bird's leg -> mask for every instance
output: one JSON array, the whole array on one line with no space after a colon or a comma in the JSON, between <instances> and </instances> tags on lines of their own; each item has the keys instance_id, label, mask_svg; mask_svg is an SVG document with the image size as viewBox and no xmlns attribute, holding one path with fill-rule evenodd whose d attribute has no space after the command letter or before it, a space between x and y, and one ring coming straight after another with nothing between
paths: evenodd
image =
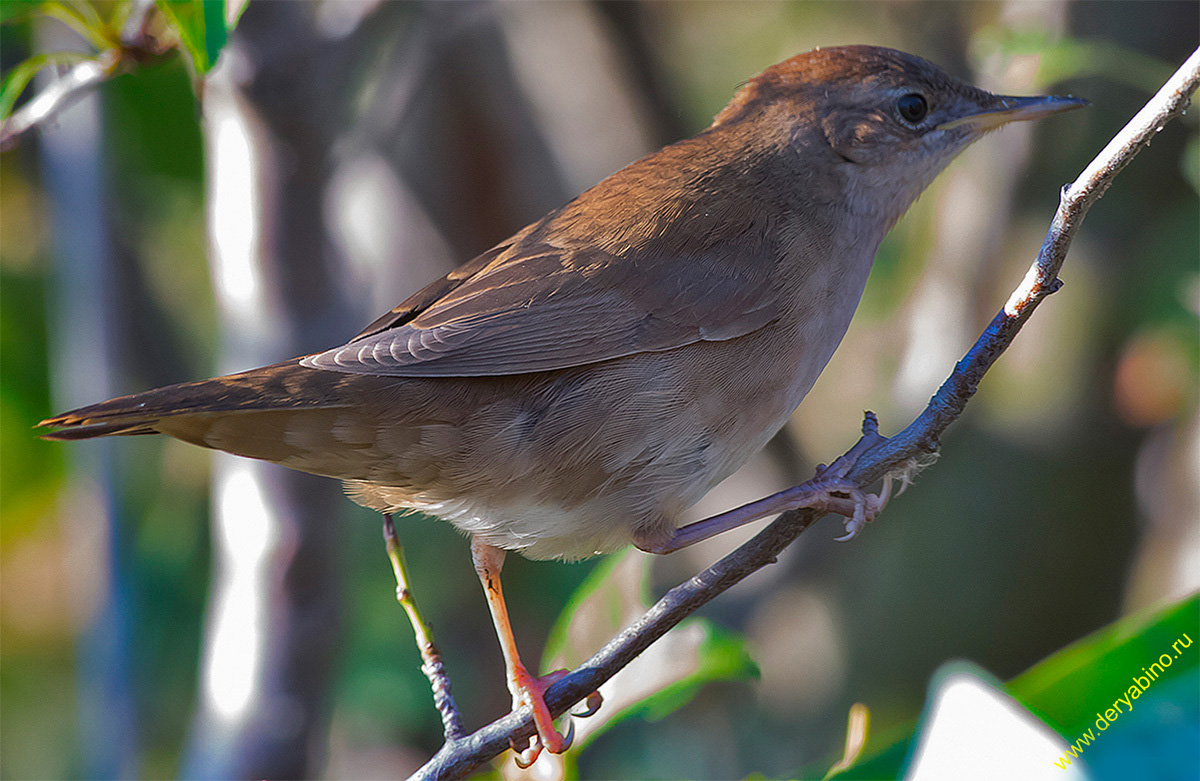
<instances>
[{"instance_id":1,"label":"bird's leg","mask_svg":"<svg viewBox=\"0 0 1200 781\"><path fill-rule=\"evenodd\" d=\"M526 705L530 706L537 733L528 746L523 749L513 746L518 753L517 763L522 767L527 767L535 761L543 747L556 755L570 748L574 733L573 724L565 737L558 732L544 699L545 690L568 673L564 669L538 678L529 673L519 657L500 583L500 574L506 551L473 538L471 546L472 558L486 596L495 628L505 660L508 685L513 698L513 711L518 710ZM599 707L598 694L588 697L589 711Z\"/></svg>"},{"instance_id":2,"label":"bird's leg","mask_svg":"<svg viewBox=\"0 0 1200 781\"><path fill-rule=\"evenodd\" d=\"M885 475L883 487L878 495L868 493L844 478L864 453L887 440L879 434L874 416L869 413L864 425L864 434L852 449L829 465L818 465L814 478L805 483L712 517L679 528L666 540L635 539L635 545L643 551L658 554L667 554L759 519L796 509L807 508L839 514L845 517L846 534L836 539L843 542L851 539L883 509L891 494L891 475Z\"/></svg>"}]
</instances>

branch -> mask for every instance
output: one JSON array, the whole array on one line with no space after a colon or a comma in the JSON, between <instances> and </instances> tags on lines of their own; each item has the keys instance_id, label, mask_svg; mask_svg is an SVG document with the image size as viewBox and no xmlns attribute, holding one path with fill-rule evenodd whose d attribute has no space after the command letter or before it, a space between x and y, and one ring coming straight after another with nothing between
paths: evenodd
<instances>
[{"instance_id":1,"label":"branch","mask_svg":"<svg viewBox=\"0 0 1200 781\"><path fill-rule=\"evenodd\" d=\"M864 489L893 469L936 450L941 434L962 412L986 372L1001 355L1041 301L1062 286L1057 276L1072 240L1090 206L1107 190L1115 176L1167 122L1182 113L1200 82L1200 53L1199 49L1092 162L1075 182L1063 189L1059 206L1037 258L1022 282L915 421L897 435L865 452L845 478ZM545 701L557 717L597 688L686 616L753 572L775 561L777 555L820 517L815 510L787 511L754 538L699 574L667 592L652 608L581 666L549 689ZM524 712L508 714L470 735L448 742L412 777L418 779L460 778L509 747L511 739L533 735L532 719Z\"/></svg>"},{"instance_id":2,"label":"branch","mask_svg":"<svg viewBox=\"0 0 1200 781\"><path fill-rule=\"evenodd\" d=\"M428 626L421 615L409 588L409 578L403 547L396 532L391 514L384 513L383 532L388 556L391 562L397 584L396 593L397 600L409 618L423 663L421 669L430 683L434 701L443 721L444 738L448 741L456 740L464 734L460 715L452 694L451 683L438 650L433 642Z\"/></svg>"},{"instance_id":3,"label":"branch","mask_svg":"<svg viewBox=\"0 0 1200 781\"><path fill-rule=\"evenodd\" d=\"M1167 122L1183 113L1200 82L1200 52L1199 48L1086 168L1075 181L1062 189L1059 206L1037 257L1022 282L915 421L886 444L864 455L847 477L861 485L867 485L920 452L936 451L939 437L962 412L987 370L994 364L1041 301L1063 285L1057 275L1064 262L1068 248L1091 205L1103 195L1115 177Z\"/></svg>"},{"instance_id":4,"label":"branch","mask_svg":"<svg viewBox=\"0 0 1200 781\"><path fill-rule=\"evenodd\" d=\"M126 71L132 63L146 60L162 53L162 45L148 30L154 4L153 0L135 0L134 7L120 37L120 45L101 52L94 58L78 63L50 83L39 93L0 123L0 151L7 151L15 146L23 136L36 128L51 122L62 112L101 84Z\"/></svg>"}]
</instances>

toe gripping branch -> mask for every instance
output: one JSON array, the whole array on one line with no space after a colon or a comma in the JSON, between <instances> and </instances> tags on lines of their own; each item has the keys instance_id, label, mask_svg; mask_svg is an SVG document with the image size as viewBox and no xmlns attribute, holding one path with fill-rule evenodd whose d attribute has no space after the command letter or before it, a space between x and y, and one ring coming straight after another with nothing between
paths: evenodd
<instances>
[{"instance_id":1,"label":"toe gripping branch","mask_svg":"<svg viewBox=\"0 0 1200 781\"><path fill-rule=\"evenodd\" d=\"M883 486L878 494L870 494L846 477L866 453L887 442L887 438L878 433L878 416L870 411L865 411L861 438L851 449L827 466L817 465L816 476L805 485L817 491L806 506L839 514L845 518L845 534L834 539L838 541L850 541L883 510L891 496L893 475L890 471L883 476Z\"/></svg>"},{"instance_id":2,"label":"toe gripping branch","mask_svg":"<svg viewBox=\"0 0 1200 781\"><path fill-rule=\"evenodd\" d=\"M878 495L867 493L847 476L864 455L889 440L878 433L878 417L869 411L864 414L863 435L853 448L829 465L818 465L815 477L807 482L765 498L677 529L666 540L636 540L638 547L650 553L665 554L684 548L715 535L765 517L799 509L811 509L843 515L846 519L846 533L838 540L850 540L882 510L890 497L893 471L885 475L883 488Z\"/></svg>"},{"instance_id":3,"label":"toe gripping branch","mask_svg":"<svg viewBox=\"0 0 1200 781\"><path fill-rule=\"evenodd\" d=\"M544 748L555 754L563 753L572 747L575 735L575 724L572 718L587 718L598 712L604 702L601 694L596 690L585 698L585 710L568 714L567 732L560 736L553 727L549 711L544 700L545 693L552 685L570 674L570 670L562 669L538 678L523 682L521 693L514 698L514 712L528 704L532 710L536 732L525 739L511 738L510 745L516 755L513 761L522 769L526 769L536 761Z\"/></svg>"}]
</instances>

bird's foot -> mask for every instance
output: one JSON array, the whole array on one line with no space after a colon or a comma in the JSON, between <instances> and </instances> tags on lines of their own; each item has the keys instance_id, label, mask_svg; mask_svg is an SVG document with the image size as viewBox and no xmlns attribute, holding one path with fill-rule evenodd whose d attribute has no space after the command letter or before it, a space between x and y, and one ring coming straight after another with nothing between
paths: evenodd
<instances>
[{"instance_id":1,"label":"bird's foot","mask_svg":"<svg viewBox=\"0 0 1200 781\"><path fill-rule=\"evenodd\" d=\"M848 541L854 538L868 522L872 521L884 508L891 496L893 475L889 473L883 477L883 486L878 494L869 493L845 478L863 453L887 440L875 430L873 415L868 415L863 437L851 450L828 465L818 464L815 478L807 485L816 491L815 496L805 502L807 506L842 515L845 519L845 535L834 539L838 541Z\"/></svg>"},{"instance_id":2,"label":"bird's foot","mask_svg":"<svg viewBox=\"0 0 1200 781\"><path fill-rule=\"evenodd\" d=\"M869 493L850 483L834 481L821 487L823 495L819 498L825 510L845 516L845 534L834 539L841 542L852 540L867 523L871 522L883 509L891 496L892 478L889 474L884 476L882 490L877 494Z\"/></svg>"},{"instance_id":3,"label":"bird's foot","mask_svg":"<svg viewBox=\"0 0 1200 781\"><path fill-rule=\"evenodd\" d=\"M527 706L531 709L536 731L523 746L513 740L512 747L517 755L515 761L519 767L526 768L533 764L544 749L554 754L561 754L571 747L574 737L574 723L570 721L565 736L555 728L552 717L544 699L546 690L570 673L568 670L559 670L537 678L523 668L517 668L508 684L513 696L513 711ZM603 702L599 692L594 692L585 699L586 711L572 715L584 718L595 714Z\"/></svg>"}]
</instances>

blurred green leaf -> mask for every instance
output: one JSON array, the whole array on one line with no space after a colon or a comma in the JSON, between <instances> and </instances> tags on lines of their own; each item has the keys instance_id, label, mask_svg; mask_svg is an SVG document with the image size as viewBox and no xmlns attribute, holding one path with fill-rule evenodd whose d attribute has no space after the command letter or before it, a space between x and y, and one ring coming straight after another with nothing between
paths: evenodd
<instances>
[{"instance_id":1,"label":"blurred green leaf","mask_svg":"<svg viewBox=\"0 0 1200 781\"><path fill-rule=\"evenodd\" d=\"M120 2L116 2L110 14L109 27L119 33L125 30L125 27L135 7L133 0L120 0Z\"/></svg>"},{"instance_id":2,"label":"blurred green leaf","mask_svg":"<svg viewBox=\"0 0 1200 781\"><path fill-rule=\"evenodd\" d=\"M224 5L225 24L227 32L233 31L239 22L242 15L249 4L249 0L225 0Z\"/></svg>"},{"instance_id":3,"label":"blurred green leaf","mask_svg":"<svg viewBox=\"0 0 1200 781\"><path fill-rule=\"evenodd\" d=\"M579 725L578 745L585 746L616 724L634 715L659 721L691 701L703 686L718 681L745 679L758 676L758 668L746 651L744 638L705 619L693 618L681 622L605 685L605 704L599 713ZM551 632L544 657L544 668L574 667L639 617L651 604L649 585L649 557L633 549L609 557L592 571L571 598Z\"/></svg>"},{"instance_id":4,"label":"blurred green leaf","mask_svg":"<svg viewBox=\"0 0 1200 781\"><path fill-rule=\"evenodd\" d=\"M33 15L41 7L42 0L6 0L0 3L0 24L5 24L25 19Z\"/></svg>"},{"instance_id":5,"label":"blurred green leaf","mask_svg":"<svg viewBox=\"0 0 1200 781\"><path fill-rule=\"evenodd\" d=\"M43 68L52 65L70 65L86 59L88 55L78 52L55 52L35 55L20 63L5 74L0 85L0 119L6 118L11 114L16 102L34 76Z\"/></svg>"},{"instance_id":6,"label":"blurred green leaf","mask_svg":"<svg viewBox=\"0 0 1200 781\"><path fill-rule=\"evenodd\" d=\"M210 0L202 3L204 27L204 40L206 57L210 68L215 64L227 40L227 31L224 18L225 4L223 0L217 1Z\"/></svg>"},{"instance_id":7,"label":"blurred green leaf","mask_svg":"<svg viewBox=\"0 0 1200 781\"><path fill-rule=\"evenodd\" d=\"M71 2L65 2L58 0L51 0L40 5L37 10L41 13L64 23L76 32L99 52L119 45L117 32L101 18L95 8L89 3L78 0Z\"/></svg>"},{"instance_id":8,"label":"blurred green leaf","mask_svg":"<svg viewBox=\"0 0 1200 781\"><path fill-rule=\"evenodd\" d=\"M1200 648L1194 645L1177 652L1170 647L1184 634L1194 641L1200 638L1200 596L1193 595L1156 614L1131 616L1096 632L1053 655L1011 681L1007 687L1012 694L1037 712L1063 736L1072 739L1095 719L1095 708L1126 692L1133 680L1162 655L1169 654L1172 658L1162 675L1152 681L1153 685L1200 668Z\"/></svg>"},{"instance_id":9,"label":"blurred green leaf","mask_svg":"<svg viewBox=\"0 0 1200 781\"><path fill-rule=\"evenodd\" d=\"M1103 711L1117 697L1123 696L1139 677L1148 677L1144 670L1165 654L1172 658L1160 674L1153 678L1124 723L1113 720L1129 734L1146 726L1132 717L1145 718L1164 711L1155 705L1168 705L1167 711L1184 709L1189 715L1200 708L1200 694L1190 682L1200 679L1200 648L1194 642L1200 638L1200 596L1194 594L1158 612L1132 615L1073 643L1012 680L1004 689L1027 706L1067 741L1073 741L1095 721L1097 708ZM840 779L899 778L918 724L913 725L869 741L866 759L834 777ZM1105 732L1105 740L1096 743L1115 763L1146 762L1144 736L1138 736L1136 747L1113 732ZM1186 753L1195 737L1155 725L1154 734L1171 742L1166 748L1156 747L1156 754ZM1086 758L1093 771L1105 766L1105 754L1095 751ZM1185 636L1189 647L1172 647Z\"/></svg>"},{"instance_id":10,"label":"blurred green leaf","mask_svg":"<svg viewBox=\"0 0 1200 781\"><path fill-rule=\"evenodd\" d=\"M233 22L227 23L227 6L225 0L157 0L157 5L167 20L168 25L175 31L188 57L194 77L202 79L216 63L229 35L245 7L245 3L240 3L235 12Z\"/></svg>"},{"instance_id":11,"label":"blurred green leaf","mask_svg":"<svg viewBox=\"0 0 1200 781\"><path fill-rule=\"evenodd\" d=\"M1172 65L1111 41L1058 38L1042 29L989 28L978 33L972 43L972 54L978 60L994 55L1009 57L1037 55L1039 59L1037 80L1040 85L1047 86L1066 80L1090 76L1099 76L1150 93L1156 92L1175 70Z\"/></svg>"},{"instance_id":12,"label":"blurred green leaf","mask_svg":"<svg viewBox=\"0 0 1200 781\"><path fill-rule=\"evenodd\" d=\"M589 649L571 649L571 627L585 610L599 615L586 619L590 625L604 624L597 634L608 631L609 638L623 627L623 621L629 611L649 603L647 571L643 561L635 583L630 583L620 573L638 565L629 558L637 555L631 551L607 556L594 568L571 596L549 633L543 655L543 674L557 665L575 666L586 658Z\"/></svg>"},{"instance_id":13,"label":"blurred green leaf","mask_svg":"<svg viewBox=\"0 0 1200 781\"><path fill-rule=\"evenodd\" d=\"M0 459L5 473L0 483L0 545L6 545L10 553L15 538L33 533L54 505L56 489L62 477L62 451L39 439L32 430L33 424L50 413L49 371L45 323L46 281L36 274L24 273L0 266L0 353L3 357L4 372L0 376ZM10 176L7 187L13 187L18 178Z\"/></svg>"},{"instance_id":14,"label":"blurred green leaf","mask_svg":"<svg viewBox=\"0 0 1200 781\"><path fill-rule=\"evenodd\" d=\"M1200 134L1193 134L1189 140L1185 149L1181 163L1181 169L1184 177L1196 193L1200 194Z\"/></svg>"},{"instance_id":15,"label":"blurred green leaf","mask_svg":"<svg viewBox=\"0 0 1200 781\"><path fill-rule=\"evenodd\" d=\"M760 677L759 668L747 652L745 639L742 635L729 631L706 619L694 618L680 623L673 631L685 632L694 625L703 631L703 639L697 651L698 666L691 674L678 680L622 712L621 719L640 714L651 721L661 720L690 702L704 685L721 681L744 680Z\"/></svg>"},{"instance_id":16,"label":"blurred green leaf","mask_svg":"<svg viewBox=\"0 0 1200 781\"><path fill-rule=\"evenodd\" d=\"M1065 40L1045 51L1039 68L1039 81L1045 85L1084 76L1101 76L1152 94L1158 90L1172 74L1174 68L1165 62L1142 54L1109 41L1079 41Z\"/></svg>"},{"instance_id":17,"label":"blurred green leaf","mask_svg":"<svg viewBox=\"0 0 1200 781\"><path fill-rule=\"evenodd\" d=\"M211 62L205 42L205 17L203 0L158 0L158 7L166 19L168 25L177 35L191 66L192 73L197 77L201 77L207 73L211 66Z\"/></svg>"}]
</instances>

